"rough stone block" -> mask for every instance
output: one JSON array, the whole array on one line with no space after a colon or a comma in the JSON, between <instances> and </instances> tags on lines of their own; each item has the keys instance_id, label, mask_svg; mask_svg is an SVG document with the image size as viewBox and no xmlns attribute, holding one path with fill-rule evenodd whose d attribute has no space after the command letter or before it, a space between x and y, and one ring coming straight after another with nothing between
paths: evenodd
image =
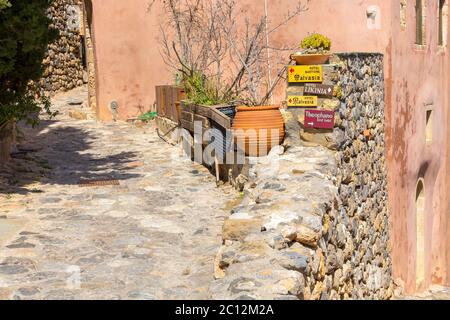
<instances>
[{"instance_id":1,"label":"rough stone block","mask_svg":"<svg viewBox=\"0 0 450 320\"><path fill-rule=\"evenodd\" d=\"M313 247L317 247L318 242L321 236L321 233L313 230L307 227L302 225L299 225L296 227L297 231L295 241L305 245Z\"/></svg>"},{"instance_id":2,"label":"rough stone block","mask_svg":"<svg viewBox=\"0 0 450 320\"><path fill-rule=\"evenodd\" d=\"M225 221L223 226L222 235L223 240L243 241L247 236L253 233L260 233L261 231L262 221L258 219L229 219Z\"/></svg>"}]
</instances>

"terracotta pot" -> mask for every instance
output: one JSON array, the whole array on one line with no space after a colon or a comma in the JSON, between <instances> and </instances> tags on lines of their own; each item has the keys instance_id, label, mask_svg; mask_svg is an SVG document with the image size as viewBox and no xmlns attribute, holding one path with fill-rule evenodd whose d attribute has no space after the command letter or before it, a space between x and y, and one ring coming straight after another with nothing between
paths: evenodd
<instances>
[{"instance_id":1,"label":"terracotta pot","mask_svg":"<svg viewBox=\"0 0 450 320\"><path fill-rule=\"evenodd\" d=\"M285 134L284 121L278 106L267 106L245 107L241 106L236 108L236 114L234 119L232 128L235 141L242 150L245 148L245 154L248 156L265 156L273 147L282 143Z\"/></svg>"},{"instance_id":2,"label":"terracotta pot","mask_svg":"<svg viewBox=\"0 0 450 320\"><path fill-rule=\"evenodd\" d=\"M331 56L331 54L291 54L291 59L295 60L298 65L317 65L324 64L328 61Z\"/></svg>"}]
</instances>

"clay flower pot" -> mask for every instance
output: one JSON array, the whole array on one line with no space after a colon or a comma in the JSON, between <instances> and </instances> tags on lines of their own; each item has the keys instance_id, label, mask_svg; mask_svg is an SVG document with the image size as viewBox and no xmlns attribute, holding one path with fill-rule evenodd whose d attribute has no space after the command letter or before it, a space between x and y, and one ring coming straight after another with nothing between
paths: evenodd
<instances>
[{"instance_id":1,"label":"clay flower pot","mask_svg":"<svg viewBox=\"0 0 450 320\"><path fill-rule=\"evenodd\" d=\"M331 56L331 54L300 54L296 53L291 55L291 59L297 61L295 62L299 65L319 65L324 64L328 61Z\"/></svg>"},{"instance_id":2,"label":"clay flower pot","mask_svg":"<svg viewBox=\"0 0 450 320\"><path fill-rule=\"evenodd\" d=\"M235 141L240 149L244 151L247 156L265 156L275 145L280 145L283 140L285 134L284 121L278 106L265 106L247 107L241 106L236 108L236 114L234 119L232 128Z\"/></svg>"}]
</instances>

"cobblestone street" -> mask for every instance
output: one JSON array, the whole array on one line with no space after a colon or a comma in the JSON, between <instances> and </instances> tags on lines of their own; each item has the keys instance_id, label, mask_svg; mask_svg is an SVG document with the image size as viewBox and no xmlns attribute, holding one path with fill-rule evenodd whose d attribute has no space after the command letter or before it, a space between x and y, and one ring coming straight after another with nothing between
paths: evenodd
<instances>
[{"instance_id":1,"label":"cobblestone street","mask_svg":"<svg viewBox=\"0 0 450 320\"><path fill-rule=\"evenodd\" d=\"M238 195L230 186L216 187L214 176L202 166L171 156L179 154L180 150L162 141L150 126L138 127L128 123L103 124L90 120L76 120L68 116L73 104L86 98L85 89L78 89L68 94L59 95L54 101L54 109L62 112L55 119L42 121L40 127L22 129L26 139L20 142L12 162L0 174L0 238L0 299L205 299L211 297L208 288L213 279L215 255L221 244L221 227ZM119 180L119 185L108 185L96 187L80 186L79 182L85 180L113 180Z\"/></svg>"}]
</instances>

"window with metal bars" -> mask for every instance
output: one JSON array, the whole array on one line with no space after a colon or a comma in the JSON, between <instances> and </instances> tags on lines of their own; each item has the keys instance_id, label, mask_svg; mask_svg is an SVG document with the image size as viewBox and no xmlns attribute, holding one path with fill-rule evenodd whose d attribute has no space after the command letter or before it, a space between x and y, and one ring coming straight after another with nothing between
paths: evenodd
<instances>
[{"instance_id":1,"label":"window with metal bars","mask_svg":"<svg viewBox=\"0 0 450 320\"><path fill-rule=\"evenodd\" d=\"M438 17L438 44L443 47L446 43L447 27L448 22L445 20L448 19L448 6L447 1L449 0L439 0Z\"/></svg>"},{"instance_id":2,"label":"window with metal bars","mask_svg":"<svg viewBox=\"0 0 450 320\"><path fill-rule=\"evenodd\" d=\"M416 14L416 44L419 45L423 45L424 43L424 28L423 9L423 0L416 0L415 10Z\"/></svg>"}]
</instances>

